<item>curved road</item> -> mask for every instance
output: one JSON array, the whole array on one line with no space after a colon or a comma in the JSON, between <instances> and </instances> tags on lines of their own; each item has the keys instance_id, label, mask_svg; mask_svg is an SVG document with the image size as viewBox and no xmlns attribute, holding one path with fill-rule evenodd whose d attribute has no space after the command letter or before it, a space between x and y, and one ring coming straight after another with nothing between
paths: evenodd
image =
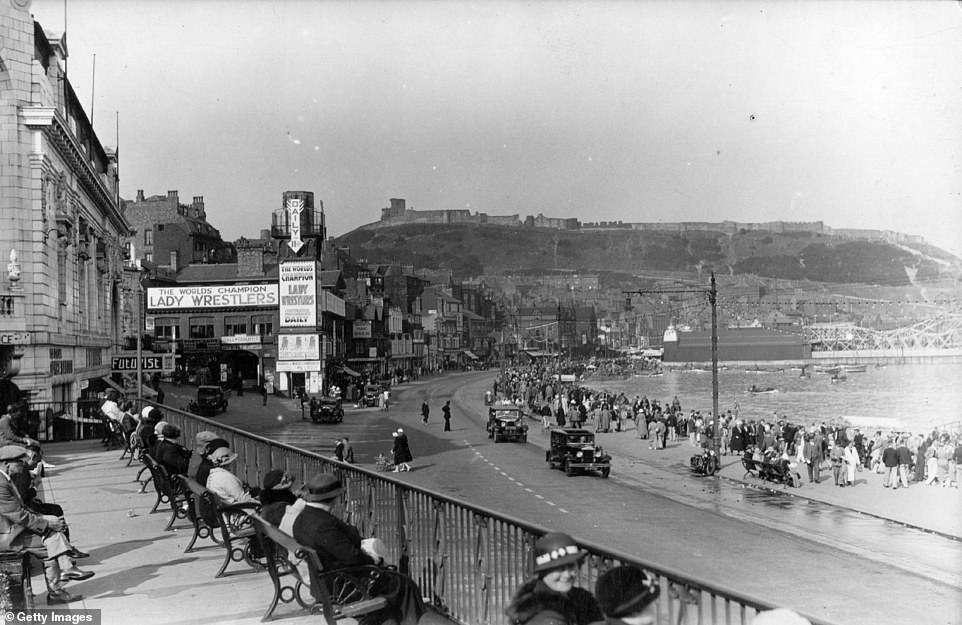
<instances>
[{"instance_id":1,"label":"curved road","mask_svg":"<svg viewBox=\"0 0 962 625\"><path fill-rule=\"evenodd\" d=\"M528 443L493 443L485 434L486 409L481 399L495 372L447 375L397 387L390 411L350 409L342 426L319 426L289 415L294 402L270 399L279 417L225 415L224 422L301 447L330 455L335 435L350 435L360 463L371 463L377 454L391 449L391 432L400 425L408 432L415 458L413 472L396 474L398 478L480 505L606 544L646 561L694 574L833 622L872 625L880 623L962 623L962 543L803 499L772 495L718 479L693 478L682 466L677 472L654 467L636 459L615 458L610 479L589 475L568 477L547 467L544 455L545 437L533 421ZM441 407L446 399L452 399L453 432L442 432ZM427 426L420 423L420 404L427 397L432 415Z\"/></svg>"}]
</instances>

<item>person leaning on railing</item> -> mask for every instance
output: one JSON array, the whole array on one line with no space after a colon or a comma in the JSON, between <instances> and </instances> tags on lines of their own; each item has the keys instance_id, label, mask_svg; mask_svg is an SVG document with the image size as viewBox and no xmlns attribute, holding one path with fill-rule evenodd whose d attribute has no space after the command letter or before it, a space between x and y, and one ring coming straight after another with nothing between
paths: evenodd
<instances>
[{"instance_id":1,"label":"person leaning on railing","mask_svg":"<svg viewBox=\"0 0 962 625\"><path fill-rule=\"evenodd\" d=\"M378 539L368 539L362 543L359 530L334 515L333 509L344 490L342 482L330 474L315 474L300 491L298 501L290 505L278 502L265 506L260 514L264 519L289 534L299 543L316 550L324 571L367 566L383 566L383 560L371 546ZM385 608L359 618L361 625L415 625L426 610L417 584L405 575L385 568L379 571L371 591L374 595L384 597L388 604Z\"/></svg>"},{"instance_id":2,"label":"person leaning on railing","mask_svg":"<svg viewBox=\"0 0 962 625\"><path fill-rule=\"evenodd\" d=\"M599 621L605 617L591 592L574 586L580 563L588 553L579 548L571 537L561 532L551 532L539 539L534 546L535 567L530 578L521 585L504 612L514 625L585 625Z\"/></svg>"},{"instance_id":3,"label":"person leaning on railing","mask_svg":"<svg viewBox=\"0 0 962 625\"><path fill-rule=\"evenodd\" d=\"M627 565L613 568L599 577L596 586L596 595L598 603L605 616L604 625L652 625L656 623L657 615L655 602L660 593L660 588L655 578L636 566Z\"/></svg>"}]
</instances>

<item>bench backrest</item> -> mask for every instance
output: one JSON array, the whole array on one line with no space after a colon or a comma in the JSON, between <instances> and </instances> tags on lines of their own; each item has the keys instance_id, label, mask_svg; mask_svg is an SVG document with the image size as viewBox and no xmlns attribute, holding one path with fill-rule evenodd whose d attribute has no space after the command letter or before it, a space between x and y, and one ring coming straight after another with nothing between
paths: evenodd
<instances>
[{"instance_id":1,"label":"bench backrest","mask_svg":"<svg viewBox=\"0 0 962 625\"><path fill-rule=\"evenodd\" d=\"M196 480L188 476L181 476L181 480L191 494L194 503L196 516L211 528L216 528L221 526L216 495L205 486L200 485Z\"/></svg>"},{"instance_id":2,"label":"bench backrest","mask_svg":"<svg viewBox=\"0 0 962 625\"><path fill-rule=\"evenodd\" d=\"M147 465L148 469L151 474L155 488L158 493L171 497L174 492L173 483L166 469L147 453L142 456L143 462Z\"/></svg>"},{"instance_id":3,"label":"bench backrest","mask_svg":"<svg viewBox=\"0 0 962 625\"><path fill-rule=\"evenodd\" d=\"M282 587L281 578L291 574L296 575L301 582L307 585L314 599L320 607L326 620L331 624L335 621L334 610L327 588L318 580L322 567L319 557L314 549L300 544L296 539L284 532L255 513L247 513L254 527L266 561L268 572L277 587ZM300 562L306 566L309 579L304 579L294 562Z\"/></svg>"}]
</instances>

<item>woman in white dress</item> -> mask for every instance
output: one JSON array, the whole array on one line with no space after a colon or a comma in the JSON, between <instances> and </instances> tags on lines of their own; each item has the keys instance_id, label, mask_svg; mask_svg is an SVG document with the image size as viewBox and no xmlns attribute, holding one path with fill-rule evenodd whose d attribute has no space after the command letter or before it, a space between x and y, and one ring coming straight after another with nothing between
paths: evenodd
<instances>
[{"instance_id":1,"label":"woman in white dress","mask_svg":"<svg viewBox=\"0 0 962 625\"><path fill-rule=\"evenodd\" d=\"M844 460L846 472L847 485L852 486L854 485L856 471L860 461L857 449L855 449L854 442L850 439L844 452Z\"/></svg>"}]
</instances>

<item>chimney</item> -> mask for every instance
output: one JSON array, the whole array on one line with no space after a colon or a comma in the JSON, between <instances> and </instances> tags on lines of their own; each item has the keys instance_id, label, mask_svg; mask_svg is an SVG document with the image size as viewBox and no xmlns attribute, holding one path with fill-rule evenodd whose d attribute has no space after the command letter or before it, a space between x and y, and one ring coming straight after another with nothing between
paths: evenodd
<instances>
[{"instance_id":1,"label":"chimney","mask_svg":"<svg viewBox=\"0 0 962 625\"><path fill-rule=\"evenodd\" d=\"M196 218L206 220L206 216L205 209L204 200L203 196L194 196L191 207L192 207L192 215Z\"/></svg>"},{"instance_id":2,"label":"chimney","mask_svg":"<svg viewBox=\"0 0 962 625\"><path fill-rule=\"evenodd\" d=\"M264 275L264 253L262 248L258 245L253 245L249 243L245 243L237 245L237 273L238 277L255 277Z\"/></svg>"},{"instance_id":3,"label":"chimney","mask_svg":"<svg viewBox=\"0 0 962 625\"><path fill-rule=\"evenodd\" d=\"M143 202L145 198L144 197L144 192L142 189L138 189L137 192L136 201L139 202Z\"/></svg>"}]
</instances>

